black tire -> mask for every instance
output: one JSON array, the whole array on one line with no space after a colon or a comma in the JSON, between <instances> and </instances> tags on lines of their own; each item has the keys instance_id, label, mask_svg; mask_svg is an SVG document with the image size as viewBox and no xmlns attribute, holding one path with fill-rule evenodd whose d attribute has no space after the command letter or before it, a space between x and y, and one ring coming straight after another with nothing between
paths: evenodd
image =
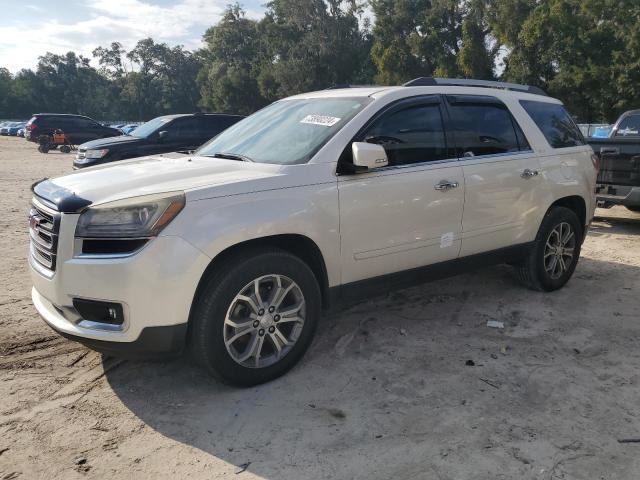
<instances>
[{"instance_id":1,"label":"black tire","mask_svg":"<svg viewBox=\"0 0 640 480\"><path fill-rule=\"evenodd\" d=\"M640 206L626 206L627 209L633 212L640 213Z\"/></svg>"},{"instance_id":2,"label":"black tire","mask_svg":"<svg viewBox=\"0 0 640 480\"><path fill-rule=\"evenodd\" d=\"M49 147L45 144L43 144L38 147L38 151L41 153L47 154L49 150Z\"/></svg>"},{"instance_id":3,"label":"black tire","mask_svg":"<svg viewBox=\"0 0 640 480\"><path fill-rule=\"evenodd\" d=\"M563 207L552 207L544 217L533 245L525 259L515 266L518 277L524 285L531 289L539 291L554 291L564 286L572 276L578 262L583 236L583 227L576 214L570 209ZM572 230L575 241L573 255L565 271L557 278L553 278L545 267L545 249L547 242L555 228L564 223L569 224Z\"/></svg>"},{"instance_id":4,"label":"black tire","mask_svg":"<svg viewBox=\"0 0 640 480\"><path fill-rule=\"evenodd\" d=\"M71 148L67 145L63 145L59 147L61 152L66 154L71 152Z\"/></svg>"},{"instance_id":5,"label":"black tire","mask_svg":"<svg viewBox=\"0 0 640 480\"><path fill-rule=\"evenodd\" d=\"M317 280L308 265L299 258L287 252L272 248L244 250L226 259L205 277L192 307L189 346L190 353L194 360L212 375L225 383L241 386L252 386L272 380L284 374L298 362L311 343L321 312L321 295ZM289 352L273 364L259 368L251 368L236 362L227 349L224 339L225 323L227 312L235 298L251 281L266 275L283 275L294 281L299 287L304 297L306 316L301 332Z\"/></svg>"}]
</instances>

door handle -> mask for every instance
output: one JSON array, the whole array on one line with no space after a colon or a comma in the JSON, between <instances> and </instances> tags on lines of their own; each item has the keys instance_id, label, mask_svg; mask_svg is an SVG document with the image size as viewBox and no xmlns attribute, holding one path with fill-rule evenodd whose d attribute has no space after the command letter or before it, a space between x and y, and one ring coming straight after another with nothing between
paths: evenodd
<instances>
[{"instance_id":1,"label":"door handle","mask_svg":"<svg viewBox=\"0 0 640 480\"><path fill-rule=\"evenodd\" d=\"M434 186L435 191L436 190L441 191L447 191L453 188L457 188L459 185L459 183L445 180L443 180Z\"/></svg>"},{"instance_id":2,"label":"door handle","mask_svg":"<svg viewBox=\"0 0 640 480\"><path fill-rule=\"evenodd\" d=\"M600 151L601 155L604 154L609 154L618 155L620 152L619 148L613 147L601 147Z\"/></svg>"},{"instance_id":3,"label":"door handle","mask_svg":"<svg viewBox=\"0 0 640 480\"><path fill-rule=\"evenodd\" d=\"M527 168L522 172L521 177L527 179L537 176L540 173L536 170L532 170Z\"/></svg>"}]
</instances>

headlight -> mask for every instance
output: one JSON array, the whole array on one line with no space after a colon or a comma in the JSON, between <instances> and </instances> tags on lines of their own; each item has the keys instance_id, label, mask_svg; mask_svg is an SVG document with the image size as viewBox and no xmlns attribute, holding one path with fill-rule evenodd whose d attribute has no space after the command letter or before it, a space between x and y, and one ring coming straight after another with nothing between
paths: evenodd
<instances>
[{"instance_id":1,"label":"headlight","mask_svg":"<svg viewBox=\"0 0 640 480\"><path fill-rule=\"evenodd\" d=\"M154 237L175 218L185 205L185 194L173 192L163 194L141 196L94 206L89 208L80 215L76 228L76 237L93 238L131 238Z\"/></svg>"},{"instance_id":2,"label":"headlight","mask_svg":"<svg viewBox=\"0 0 640 480\"><path fill-rule=\"evenodd\" d=\"M107 149L101 149L99 150L86 150L85 154L85 158L92 159L96 159L103 158L110 151Z\"/></svg>"}]
</instances>

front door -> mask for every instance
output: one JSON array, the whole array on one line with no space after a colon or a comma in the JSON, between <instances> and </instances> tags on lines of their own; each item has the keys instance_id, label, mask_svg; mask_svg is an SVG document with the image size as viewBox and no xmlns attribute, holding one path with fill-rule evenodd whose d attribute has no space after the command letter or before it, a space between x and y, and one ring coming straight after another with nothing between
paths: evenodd
<instances>
[{"instance_id":1,"label":"front door","mask_svg":"<svg viewBox=\"0 0 640 480\"><path fill-rule=\"evenodd\" d=\"M354 140L382 144L386 150L389 166L363 173L340 175L338 183L340 208L340 228L343 284L457 258L459 252L464 191L464 181L461 167L448 143L443 126L442 107L438 96L427 96L398 102L381 113Z\"/></svg>"}]
</instances>

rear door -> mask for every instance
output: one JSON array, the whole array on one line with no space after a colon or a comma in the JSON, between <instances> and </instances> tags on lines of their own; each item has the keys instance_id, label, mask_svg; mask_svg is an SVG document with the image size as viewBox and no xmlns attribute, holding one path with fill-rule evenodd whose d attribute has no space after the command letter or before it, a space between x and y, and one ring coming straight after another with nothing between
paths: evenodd
<instances>
[{"instance_id":1,"label":"rear door","mask_svg":"<svg viewBox=\"0 0 640 480\"><path fill-rule=\"evenodd\" d=\"M454 259L459 255L464 190L462 170L445 134L441 101L438 96L424 96L397 102L380 113L354 140L380 144L384 146L390 165L364 173L342 174L338 177L342 266L342 283L348 283ZM345 153L352 151L349 144Z\"/></svg>"},{"instance_id":2,"label":"rear door","mask_svg":"<svg viewBox=\"0 0 640 480\"><path fill-rule=\"evenodd\" d=\"M447 95L446 99L458 156L464 173L465 185L464 211L462 221L462 234L461 257L503 248L531 241L535 235L531 226L537 224L539 213L544 192L538 159L530 147L521 129L504 104L497 97L469 95Z\"/></svg>"},{"instance_id":3,"label":"rear door","mask_svg":"<svg viewBox=\"0 0 640 480\"><path fill-rule=\"evenodd\" d=\"M80 117L65 117L61 119L63 127L59 127L63 130L68 141L73 144L78 145L94 139L94 137L88 134L88 122Z\"/></svg>"}]
</instances>

